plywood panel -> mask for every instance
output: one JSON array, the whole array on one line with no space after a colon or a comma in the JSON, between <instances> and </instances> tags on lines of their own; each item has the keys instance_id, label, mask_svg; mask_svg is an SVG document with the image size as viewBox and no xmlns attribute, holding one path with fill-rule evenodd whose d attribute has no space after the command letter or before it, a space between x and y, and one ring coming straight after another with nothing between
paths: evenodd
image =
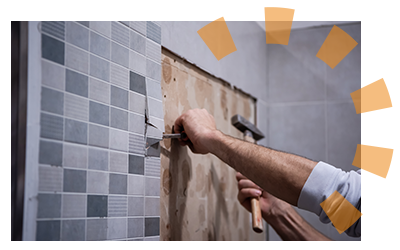
<instances>
[{"instance_id":1,"label":"plywood panel","mask_svg":"<svg viewBox=\"0 0 400 250\"><path fill-rule=\"evenodd\" d=\"M161 169L160 240L265 240L265 233L257 234L252 231L249 213L237 202L237 182L235 178L235 171L213 155L195 155L186 147L181 147L177 141L165 140L161 143ZM162 78L161 83L163 98L165 129L166 133L170 133L177 117L189 109L198 108L205 108L214 116L218 129L227 134L239 138L243 138L242 134L231 125L230 118L237 113L254 123L255 119L255 100L251 97L238 90L232 89L229 84L208 74L189 63L165 50L162 56Z\"/></svg>"}]
</instances>

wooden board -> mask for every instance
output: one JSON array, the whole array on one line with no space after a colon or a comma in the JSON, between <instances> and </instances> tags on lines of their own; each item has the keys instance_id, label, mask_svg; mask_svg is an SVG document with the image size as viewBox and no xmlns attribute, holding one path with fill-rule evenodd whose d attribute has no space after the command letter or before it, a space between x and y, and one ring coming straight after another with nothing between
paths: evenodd
<instances>
[{"instance_id":1,"label":"wooden board","mask_svg":"<svg viewBox=\"0 0 400 250\"><path fill-rule=\"evenodd\" d=\"M237 202L237 182L235 178L235 171L213 155L195 155L186 147L181 147L176 140L164 140L161 144L161 183L160 206L160 240L265 240L265 233L257 234L252 231L250 214ZM255 122L255 100L251 97L238 90L232 89L230 85L208 74L166 50L163 50L162 61L162 76L161 85L163 97L164 119L166 133L170 133L176 118L187 110L195 108L205 108L214 116L218 129L227 134L242 139L243 134L231 125L230 118L236 114L240 114L251 122Z\"/></svg>"}]
</instances>

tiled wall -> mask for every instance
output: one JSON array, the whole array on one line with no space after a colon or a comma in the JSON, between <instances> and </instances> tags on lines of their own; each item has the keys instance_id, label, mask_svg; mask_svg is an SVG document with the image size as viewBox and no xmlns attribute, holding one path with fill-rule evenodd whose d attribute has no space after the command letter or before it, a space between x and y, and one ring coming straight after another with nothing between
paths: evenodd
<instances>
[{"instance_id":1,"label":"tiled wall","mask_svg":"<svg viewBox=\"0 0 400 250\"><path fill-rule=\"evenodd\" d=\"M39 180L36 240L159 240L160 152L157 144L146 151L146 141L153 141L160 136L164 129L160 82L161 76L161 29L159 24L154 22L41 22L39 27L41 31L41 64L42 72L39 155ZM146 116L150 122L161 130L145 124Z\"/></svg>"}]
</instances>

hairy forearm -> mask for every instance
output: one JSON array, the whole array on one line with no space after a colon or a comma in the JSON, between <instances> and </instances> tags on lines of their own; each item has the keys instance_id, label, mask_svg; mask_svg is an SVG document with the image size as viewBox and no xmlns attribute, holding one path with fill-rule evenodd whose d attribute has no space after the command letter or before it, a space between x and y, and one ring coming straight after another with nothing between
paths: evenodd
<instances>
[{"instance_id":1,"label":"hairy forearm","mask_svg":"<svg viewBox=\"0 0 400 250\"><path fill-rule=\"evenodd\" d=\"M254 182L266 191L279 198L293 205L297 205L298 198L303 186L311 172L317 163L302 157L274 150L233 138L217 131L213 137L210 147L210 152L214 154L237 171L241 173Z\"/></svg>"}]
</instances>

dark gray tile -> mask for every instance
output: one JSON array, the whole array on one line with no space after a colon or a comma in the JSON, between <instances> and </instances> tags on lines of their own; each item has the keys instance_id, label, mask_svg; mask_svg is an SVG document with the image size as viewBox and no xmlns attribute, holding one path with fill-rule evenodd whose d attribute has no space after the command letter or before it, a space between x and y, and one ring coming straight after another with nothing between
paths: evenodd
<instances>
[{"instance_id":1,"label":"dark gray tile","mask_svg":"<svg viewBox=\"0 0 400 250\"><path fill-rule=\"evenodd\" d=\"M66 69L66 91L72 93L85 97L88 97L88 77L84 75L68 69Z\"/></svg>"},{"instance_id":2,"label":"dark gray tile","mask_svg":"<svg viewBox=\"0 0 400 250\"><path fill-rule=\"evenodd\" d=\"M42 84L46 86L47 86L61 90L65 90L65 69L64 67L54 63L46 61L47 60L42 60Z\"/></svg>"},{"instance_id":3,"label":"dark gray tile","mask_svg":"<svg viewBox=\"0 0 400 250\"><path fill-rule=\"evenodd\" d=\"M64 169L63 190L65 192L74 192L85 193L86 191L86 179L87 179L86 175L86 171L82 170L81 170Z\"/></svg>"},{"instance_id":4,"label":"dark gray tile","mask_svg":"<svg viewBox=\"0 0 400 250\"><path fill-rule=\"evenodd\" d=\"M128 175L128 194L131 195L136 195L143 196L144 194L144 176L140 175L130 175L132 174Z\"/></svg>"},{"instance_id":5,"label":"dark gray tile","mask_svg":"<svg viewBox=\"0 0 400 250\"><path fill-rule=\"evenodd\" d=\"M160 157L160 152L161 148L160 147L160 139L156 138L146 137L146 154L147 156Z\"/></svg>"},{"instance_id":6,"label":"dark gray tile","mask_svg":"<svg viewBox=\"0 0 400 250\"><path fill-rule=\"evenodd\" d=\"M129 30L127 27L120 23L116 22L112 22L111 27L111 39L127 47L129 47ZM129 24L128 25L129 27Z\"/></svg>"},{"instance_id":7,"label":"dark gray tile","mask_svg":"<svg viewBox=\"0 0 400 250\"><path fill-rule=\"evenodd\" d=\"M37 221L36 228L36 240L39 241L59 241L60 239L60 235L61 221L59 220L53 220L49 221Z\"/></svg>"},{"instance_id":8,"label":"dark gray tile","mask_svg":"<svg viewBox=\"0 0 400 250\"><path fill-rule=\"evenodd\" d=\"M146 95L146 82L145 77L131 71L130 74L130 90L137 92L141 94Z\"/></svg>"},{"instance_id":9,"label":"dark gray tile","mask_svg":"<svg viewBox=\"0 0 400 250\"><path fill-rule=\"evenodd\" d=\"M111 61L112 61L116 63L128 68L129 66L129 50L126 48L116 43L112 42L111 47Z\"/></svg>"},{"instance_id":10,"label":"dark gray tile","mask_svg":"<svg viewBox=\"0 0 400 250\"><path fill-rule=\"evenodd\" d=\"M133 50L145 55L146 47L146 38L138 33L134 31L131 31L130 34L130 48Z\"/></svg>"},{"instance_id":11,"label":"dark gray tile","mask_svg":"<svg viewBox=\"0 0 400 250\"><path fill-rule=\"evenodd\" d=\"M87 27L89 27L89 21L76 21L79 23Z\"/></svg>"},{"instance_id":12,"label":"dark gray tile","mask_svg":"<svg viewBox=\"0 0 400 250\"><path fill-rule=\"evenodd\" d=\"M144 216L144 198L142 197L128 197L128 216Z\"/></svg>"},{"instance_id":13,"label":"dark gray tile","mask_svg":"<svg viewBox=\"0 0 400 250\"><path fill-rule=\"evenodd\" d=\"M90 32L90 51L95 54L104 58L109 59L110 59L110 40L100 35L93 32Z\"/></svg>"},{"instance_id":14,"label":"dark gray tile","mask_svg":"<svg viewBox=\"0 0 400 250\"><path fill-rule=\"evenodd\" d=\"M133 155L129 155L129 173L132 174L137 174L144 175L144 157L140 156Z\"/></svg>"},{"instance_id":15,"label":"dark gray tile","mask_svg":"<svg viewBox=\"0 0 400 250\"><path fill-rule=\"evenodd\" d=\"M99 57L92 55L90 55L90 75L105 81L109 82L110 76L110 65L109 61L107 61Z\"/></svg>"},{"instance_id":16,"label":"dark gray tile","mask_svg":"<svg viewBox=\"0 0 400 250\"><path fill-rule=\"evenodd\" d=\"M144 227L144 219L142 218L128 218L128 234L127 236L128 238L143 237Z\"/></svg>"},{"instance_id":17,"label":"dark gray tile","mask_svg":"<svg viewBox=\"0 0 400 250\"><path fill-rule=\"evenodd\" d=\"M145 177L145 195L148 196L159 196L160 194L160 180L159 178Z\"/></svg>"},{"instance_id":18,"label":"dark gray tile","mask_svg":"<svg viewBox=\"0 0 400 250\"><path fill-rule=\"evenodd\" d=\"M63 148L62 143L43 141L41 139L39 149L39 163L43 164L47 164L57 166L62 166L63 150Z\"/></svg>"},{"instance_id":19,"label":"dark gray tile","mask_svg":"<svg viewBox=\"0 0 400 250\"><path fill-rule=\"evenodd\" d=\"M61 92L54 90L48 88L42 87L41 98L41 110L62 115L63 115L64 103L64 94Z\"/></svg>"},{"instance_id":20,"label":"dark gray tile","mask_svg":"<svg viewBox=\"0 0 400 250\"><path fill-rule=\"evenodd\" d=\"M135 92L130 92L129 95L129 110L143 115L145 114L146 101L146 97L139 94Z\"/></svg>"},{"instance_id":21,"label":"dark gray tile","mask_svg":"<svg viewBox=\"0 0 400 250\"><path fill-rule=\"evenodd\" d=\"M109 179L109 175L107 172L95 171L88 171L87 186L87 192L93 194L108 194L108 187Z\"/></svg>"},{"instance_id":22,"label":"dark gray tile","mask_svg":"<svg viewBox=\"0 0 400 250\"><path fill-rule=\"evenodd\" d=\"M89 106L89 121L95 123L96 123L107 126L109 125L109 106L104 105L99 103L90 101Z\"/></svg>"},{"instance_id":23,"label":"dark gray tile","mask_svg":"<svg viewBox=\"0 0 400 250\"><path fill-rule=\"evenodd\" d=\"M81 218L86 217L86 206L87 198L86 194L70 194L64 193L62 196L62 217L65 218Z\"/></svg>"},{"instance_id":24,"label":"dark gray tile","mask_svg":"<svg viewBox=\"0 0 400 250\"><path fill-rule=\"evenodd\" d=\"M41 28L42 32L46 33L62 40L64 40L65 34L65 22L61 21L45 21L41 22Z\"/></svg>"},{"instance_id":25,"label":"dark gray tile","mask_svg":"<svg viewBox=\"0 0 400 250\"><path fill-rule=\"evenodd\" d=\"M111 105L113 105L124 109L128 109L128 102L129 104L128 97L128 91L114 86L111 86Z\"/></svg>"},{"instance_id":26,"label":"dark gray tile","mask_svg":"<svg viewBox=\"0 0 400 250\"><path fill-rule=\"evenodd\" d=\"M93 169L100 170L108 171L108 151L94 148L89 148L89 159L88 163L89 165L89 169Z\"/></svg>"},{"instance_id":27,"label":"dark gray tile","mask_svg":"<svg viewBox=\"0 0 400 250\"><path fill-rule=\"evenodd\" d=\"M66 141L78 143L83 144L87 144L87 134L88 134L87 130L88 124L86 123L68 119L66 117L65 122L65 136L64 140Z\"/></svg>"},{"instance_id":28,"label":"dark gray tile","mask_svg":"<svg viewBox=\"0 0 400 250\"><path fill-rule=\"evenodd\" d=\"M143 135L144 134L145 126L146 126L145 122L145 118L143 115L139 115L132 113L130 113L129 116L129 131L131 132L138 133Z\"/></svg>"},{"instance_id":29,"label":"dark gray tile","mask_svg":"<svg viewBox=\"0 0 400 250\"><path fill-rule=\"evenodd\" d=\"M151 78L159 82L161 81L161 64L159 64L151 60L147 59L146 62L146 76Z\"/></svg>"},{"instance_id":30,"label":"dark gray tile","mask_svg":"<svg viewBox=\"0 0 400 250\"><path fill-rule=\"evenodd\" d=\"M161 44L161 27L154 23L155 22L148 21L147 24L147 37L155 42L159 44Z\"/></svg>"},{"instance_id":31,"label":"dark gray tile","mask_svg":"<svg viewBox=\"0 0 400 250\"><path fill-rule=\"evenodd\" d=\"M39 193L38 196L38 211L37 218L60 218L61 216L61 194L43 194Z\"/></svg>"},{"instance_id":32,"label":"dark gray tile","mask_svg":"<svg viewBox=\"0 0 400 250\"><path fill-rule=\"evenodd\" d=\"M128 113L129 112L125 111L111 107L111 111L110 120L111 118L110 126L116 128L118 128L124 130L128 130Z\"/></svg>"},{"instance_id":33,"label":"dark gray tile","mask_svg":"<svg viewBox=\"0 0 400 250\"><path fill-rule=\"evenodd\" d=\"M64 58L65 44L62 42L46 35L42 34L42 41L41 45L42 51L42 57L44 58L52 61L59 64L64 65Z\"/></svg>"},{"instance_id":34,"label":"dark gray tile","mask_svg":"<svg viewBox=\"0 0 400 250\"><path fill-rule=\"evenodd\" d=\"M127 236L127 218L112 218L108 219L108 232L107 239L125 239Z\"/></svg>"},{"instance_id":35,"label":"dark gray tile","mask_svg":"<svg viewBox=\"0 0 400 250\"><path fill-rule=\"evenodd\" d=\"M85 239L85 220L64 220L62 221L61 240L64 241L84 241Z\"/></svg>"},{"instance_id":36,"label":"dark gray tile","mask_svg":"<svg viewBox=\"0 0 400 250\"><path fill-rule=\"evenodd\" d=\"M40 136L44 138L47 138L61 140L63 139L63 123L64 119L62 117L41 113L40 124Z\"/></svg>"},{"instance_id":37,"label":"dark gray tile","mask_svg":"<svg viewBox=\"0 0 400 250\"><path fill-rule=\"evenodd\" d=\"M87 208L88 206L87 213L87 217L107 217L107 211L108 201L108 197L104 195L88 195L87 200Z\"/></svg>"},{"instance_id":38,"label":"dark gray tile","mask_svg":"<svg viewBox=\"0 0 400 250\"><path fill-rule=\"evenodd\" d=\"M110 174L109 181L109 193L112 194L127 194L127 175L115 174Z\"/></svg>"},{"instance_id":39,"label":"dark gray tile","mask_svg":"<svg viewBox=\"0 0 400 250\"><path fill-rule=\"evenodd\" d=\"M159 226L160 222L160 218L158 217L152 217L148 218L145 218L145 236L156 236L160 234L160 228Z\"/></svg>"},{"instance_id":40,"label":"dark gray tile","mask_svg":"<svg viewBox=\"0 0 400 250\"><path fill-rule=\"evenodd\" d=\"M91 241L96 240L106 240L107 238L107 219L89 219L91 220L87 220L87 229L86 233L87 237L87 240Z\"/></svg>"},{"instance_id":41,"label":"dark gray tile","mask_svg":"<svg viewBox=\"0 0 400 250\"><path fill-rule=\"evenodd\" d=\"M74 22L66 22L66 41L83 49L88 50L89 46L89 30L81 25L78 24Z\"/></svg>"},{"instance_id":42,"label":"dark gray tile","mask_svg":"<svg viewBox=\"0 0 400 250\"><path fill-rule=\"evenodd\" d=\"M75 144L69 144L65 143L64 145L63 158L63 166L71 167L76 168L86 169L87 167L88 152L87 147L81 145Z\"/></svg>"},{"instance_id":43,"label":"dark gray tile","mask_svg":"<svg viewBox=\"0 0 400 250\"><path fill-rule=\"evenodd\" d=\"M91 124L89 124L89 145L91 145L101 147L108 148L109 142L109 129L107 128Z\"/></svg>"}]
</instances>

